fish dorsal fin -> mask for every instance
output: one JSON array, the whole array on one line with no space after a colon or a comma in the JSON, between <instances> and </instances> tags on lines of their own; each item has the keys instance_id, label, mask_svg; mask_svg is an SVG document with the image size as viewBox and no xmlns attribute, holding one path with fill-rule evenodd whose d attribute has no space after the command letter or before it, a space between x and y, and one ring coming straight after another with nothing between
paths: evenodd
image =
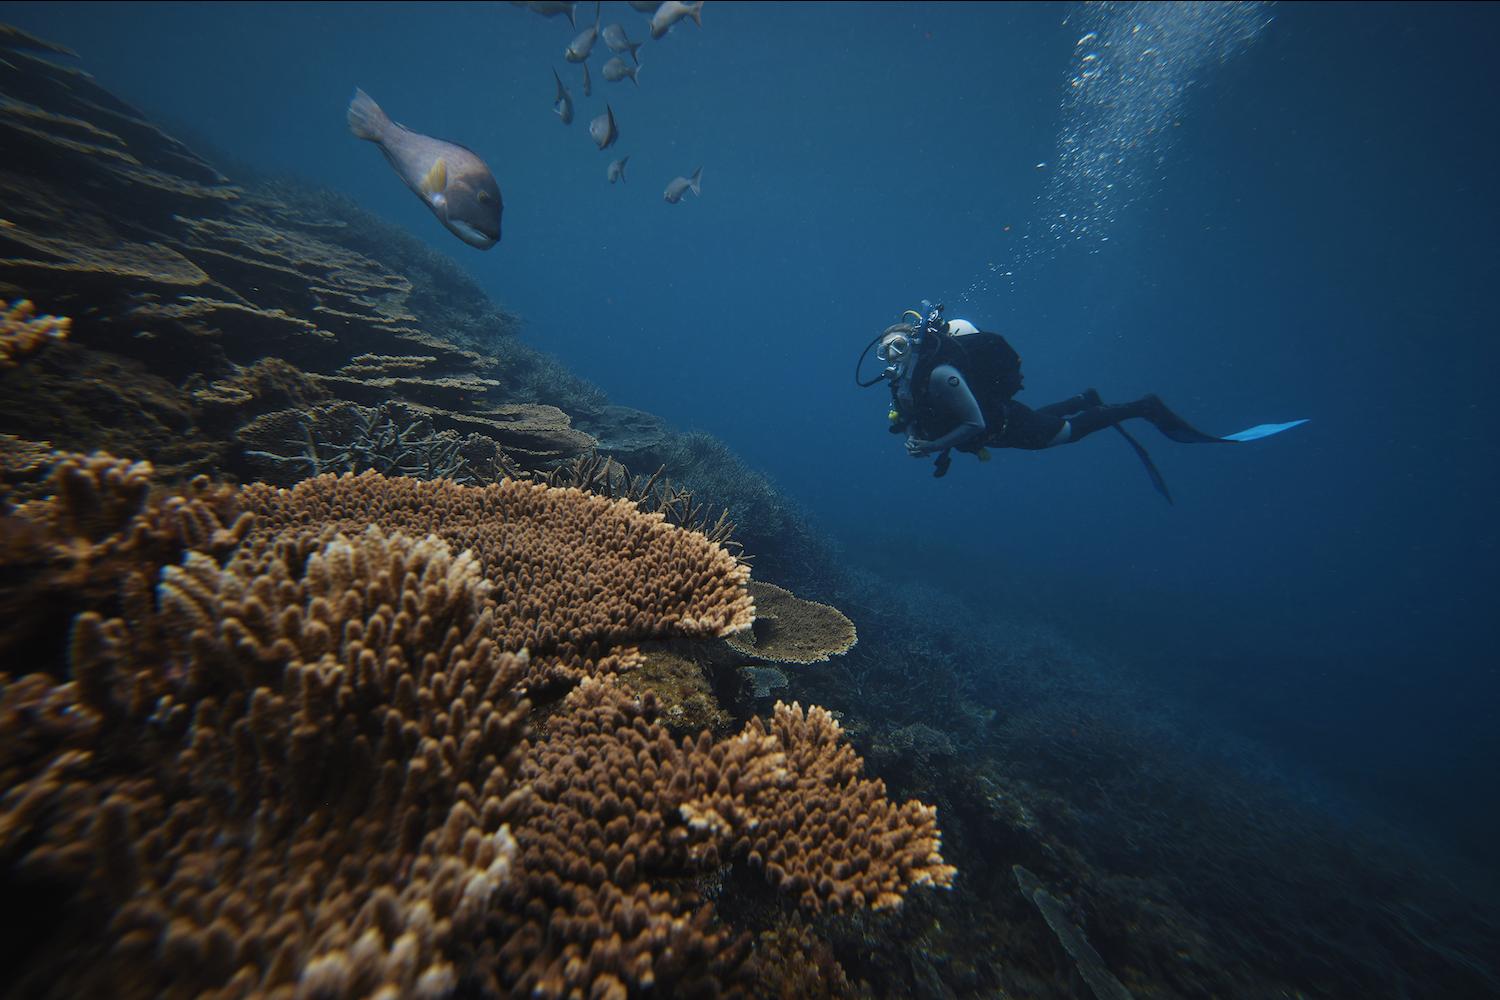
<instances>
[{"instance_id":1,"label":"fish dorsal fin","mask_svg":"<svg viewBox=\"0 0 1500 1000\"><path fill-rule=\"evenodd\" d=\"M421 187L424 193L430 197L442 193L446 187L447 179L446 162L444 158L439 157L422 180Z\"/></svg>"}]
</instances>

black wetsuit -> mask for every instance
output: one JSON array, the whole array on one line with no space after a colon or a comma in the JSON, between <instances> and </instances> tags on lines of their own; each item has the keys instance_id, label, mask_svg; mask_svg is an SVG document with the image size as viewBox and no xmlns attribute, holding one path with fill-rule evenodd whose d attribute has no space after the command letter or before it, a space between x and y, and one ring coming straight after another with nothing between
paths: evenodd
<instances>
[{"instance_id":1,"label":"black wetsuit","mask_svg":"<svg viewBox=\"0 0 1500 1000\"><path fill-rule=\"evenodd\" d=\"M1186 440L1175 432L1180 428L1198 439L1210 440L1176 417L1153 395L1121 405L1105 405L1094 390L1036 409L1009 397L1020 385L1018 356L1014 375L1005 371L978 374L983 381L973 386L963 370L964 349L953 344L966 338L943 337L937 348L916 363L911 389L912 407L907 448L916 456L938 453L949 449L973 453L987 446L1036 450L1077 441L1096 431L1134 417L1147 418L1171 438Z\"/></svg>"}]
</instances>

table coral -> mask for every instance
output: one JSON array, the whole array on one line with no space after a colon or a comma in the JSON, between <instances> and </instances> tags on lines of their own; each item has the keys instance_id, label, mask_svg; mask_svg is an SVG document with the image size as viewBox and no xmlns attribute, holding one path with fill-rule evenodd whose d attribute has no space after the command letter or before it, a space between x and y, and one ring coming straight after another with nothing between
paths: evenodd
<instances>
[{"instance_id":1,"label":"table coral","mask_svg":"<svg viewBox=\"0 0 1500 1000\"><path fill-rule=\"evenodd\" d=\"M857 642L857 632L852 622L838 609L828 605L801 599L783 588L761 581L752 581L749 587L757 608L752 629L728 637L729 645L742 654L767 662L806 664L822 662L848 651Z\"/></svg>"}]
</instances>

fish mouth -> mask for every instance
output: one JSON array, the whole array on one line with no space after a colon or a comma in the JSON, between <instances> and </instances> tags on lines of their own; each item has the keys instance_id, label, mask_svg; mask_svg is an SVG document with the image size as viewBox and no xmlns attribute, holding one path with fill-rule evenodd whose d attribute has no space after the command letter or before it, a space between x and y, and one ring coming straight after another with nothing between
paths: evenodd
<instances>
[{"instance_id":1,"label":"fish mouth","mask_svg":"<svg viewBox=\"0 0 1500 1000\"><path fill-rule=\"evenodd\" d=\"M467 244L482 250L491 248L500 238L498 233L492 236L482 231L476 227L460 220L450 220L452 231Z\"/></svg>"}]
</instances>

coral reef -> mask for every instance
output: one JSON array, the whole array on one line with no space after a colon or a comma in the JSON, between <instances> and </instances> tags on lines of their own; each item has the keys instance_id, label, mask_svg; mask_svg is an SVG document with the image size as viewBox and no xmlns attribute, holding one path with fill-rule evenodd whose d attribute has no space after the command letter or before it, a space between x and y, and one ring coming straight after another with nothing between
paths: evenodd
<instances>
[{"instance_id":1,"label":"coral reef","mask_svg":"<svg viewBox=\"0 0 1500 1000\"><path fill-rule=\"evenodd\" d=\"M491 482L506 474L516 476L514 466L492 438L434 430L430 418L396 402L377 408L341 402L331 404L282 410L260 416L240 427L237 436L243 448L238 457L250 477L273 485L290 486L306 478L329 473L374 471L385 474L427 479L447 478L469 486Z\"/></svg>"},{"instance_id":2,"label":"coral reef","mask_svg":"<svg viewBox=\"0 0 1500 1000\"><path fill-rule=\"evenodd\" d=\"M651 693L662 707L660 721L675 735L694 735L706 729L718 735L729 733L734 719L717 702L705 668L709 665L700 662L692 648L676 649L653 643L650 648L643 648L643 658L639 666L620 676L623 684L635 694Z\"/></svg>"},{"instance_id":3,"label":"coral reef","mask_svg":"<svg viewBox=\"0 0 1500 1000\"><path fill-rule=\"evenodd\" d=\"M613 501L576 490L508 480L481 488L440 481L388 478L369 471L358 476L319 476L283 490L256 483L240 492L240 502L257 517L250 538L282 535L315 524L322 530L357 532L372 524L417 538L433 533L458 550L473 551L485 577L497 585L492 598L500 608L495 638L505 650L531 652L530 684L564 680L631 667L641 660L637 642L680 635L713 637L747 627L752 604L744 586L749 572L718 546L699 535L673 528L660 515L643 513L626 501Z\"/></svg>"},{"instance_id":4,"label":"coral reef","mask_svg":"<svg viewBox=\"0 0 1500 1000\"><path fill-rule=\"evenodd\" d=\"M954 870L941 861L934 811L913 801L898 807L886 800L881 783L860 777L861 761L841 740L837 725L824 711L777 704L769 729L757 717L735 738L715 745L706 734L674 744L658 723L653 696L631 699L612 679L586 679L567 698L546 742L521 771L537 798L517 833L521 864L514 890L527 896L526 921L518 922L501 954L510 982L532 996L564 996L602 987L604 995L624 996L630 982L673 996L704 993L708 980L740 985L749 944L713 927L701 894L685 875L710 872L739 855L807 910L899 906L909 886L951 886Z\"/></svg>"},{"instance_id":5,"label":"coral reef","mask_svg":"<svg viewBox=\"0 0 1500 1000\"><path fill-rule=\"evenodd\" d=\"M150 466L106 457L59 456L12 439L5 449L7 494L43 487L53 492L16 504L11 519L33 527L23 546L0 550L5 580L35 549L80 581L104 575L103 559L129 560L131 585L73 618L53 671L0 678L0 884L9 900L49 893L51 920L33 925L12 984L26 994L148 996L222 990L229 994L623 996L640 989L683 995L744 991L751 981L749 936L717 919L700 877L742 860L806 910L897 907L911 887L951 885L931 807L888 802L825 712L778 704L769 728L754 718L738 736L716 744L708 732L673 743L650 692L636 698L605 673L641 656L625 645L648 635L715 635L749 620L744 569L718 546L621 501L515 481L478 488L378 476L316 477L291 490L196 484L193 496L151 497ZM548 708L541 739L527 742L528 693L577 680L570 694Z\"/></svg>"},{"instance_id":6,"label":"coral reef","mask_svg":"<svg viewBox=\"0 0 1500 1000\"><path fill-rule=\"evenodd\" d=\"M0 369L14 367L20 357L49 342L66 339L71 323L69 318L48 315L36 316L34 303L21 298L0 311Z\"/></svg>"},{"instance_id":7,"label":"coral reef","mask_svg":"<svg viewBox=\"0 0 1500 1000\"><path fill-rule=\"evenodd\" d=\"M149 463L131 462L100 454L90 456L53 452L7 436L0 436L0 558L6 570L0 577L0 614L8 624L0 633L0 651L23 649L50 633L54 644L72 615L85 611L137 614L148 598L158 571L190 549L211 554L222 554L236 545L250 527L250 518L240 514L231 491L200 478L179 492L151 496L152 469Z\"/></svg>"},{"instance_id":8,"label":"coral reef","mask_svg":"<svg viewBox=\"0 0 1500 1000\"><path fill-rule=\"evenodd\" d=\"M828 605L801 599L783 588L758 580L749 584L756 608L752 629L727 637L728 644L741 654L768 662L806 664L823 662L852 648L857 640L857 632L852 622L839 610Z\"/></svg>"}]
</instances>

